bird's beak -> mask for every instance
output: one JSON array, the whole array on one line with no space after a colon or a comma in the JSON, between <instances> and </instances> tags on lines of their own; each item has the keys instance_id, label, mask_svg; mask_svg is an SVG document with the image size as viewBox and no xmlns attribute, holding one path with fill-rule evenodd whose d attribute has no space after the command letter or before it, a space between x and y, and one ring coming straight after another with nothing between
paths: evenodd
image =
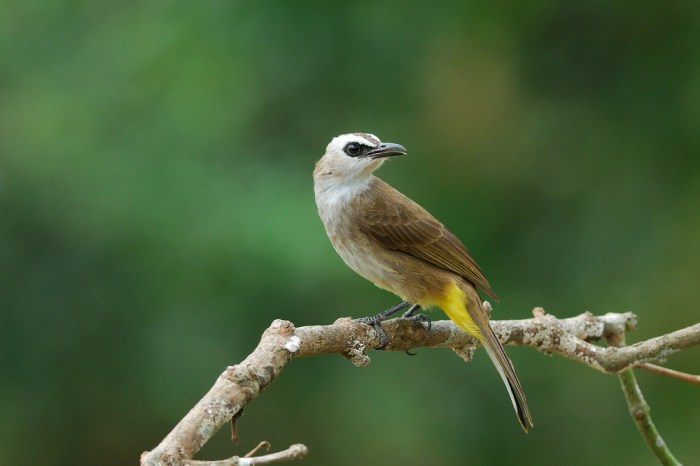
<instances>
[{"instance_id":1,"label":"bird's beak","mask_svg":"<svg viewBox=\"0 0 700 466\"><path fill-rule=\"evenodd\" d=\"M398 144L390 143L381 143L378 147L371 150L365 154L366 156L374 159L387 157L392 156L405 155L407 152L406 148Z\"/></svg>"}]
</instances>

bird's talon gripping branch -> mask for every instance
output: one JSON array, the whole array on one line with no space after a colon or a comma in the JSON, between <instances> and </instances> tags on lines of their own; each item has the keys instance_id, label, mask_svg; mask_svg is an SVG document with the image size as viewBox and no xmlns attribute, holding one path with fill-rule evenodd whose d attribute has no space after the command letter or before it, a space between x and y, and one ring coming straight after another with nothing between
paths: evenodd
<instances>
[{"instance_id":1,"label":"bird's talon gripping branch","mask_svg":"<svg viewBox=\"0 0 700 466\"><path fill-rule=\"evenodd\" d=\"M376 349L385 349L389 342L389 339L385 331L381 326L381 322L388 319L392 315L410 305L405 301L401 301L401 302L373 316L364 317L355 319L357 322L373 326L377 334L379 341L379 345ZM416 306L412 306L412 308Z\"/></svg>"},{"instance_id":2,"label":"bird's talon gripping branch","mask_svg":"<svg viewBox=\"0 0 700 466\"><path fill-rule=\"evenodd\" d=\"M431 330L432 322L430 318L424 313L415 314L416 311L421 310L420 305L414 303L402 316L402 318L409 319L413 320L420 323L427 323L427 330L429 331ZM412 353L408 355L413 355Z\"/></svg>"},{"instance_id":3,"label":"bird's talon gripping branch","mask_svg":"<svg viewBox=\"0 0 700 466\"><path fill-rule=\"evenodd\" d=\"M388 336L382 327L380 322L376 322L372 324L379 340L379 344L376 349L383 350L387 347L389 342L389 338Z\"/></svg>"},{"instance_id":4,"label":"bird's talon gripping branch","mask_svg":"<svg viewBox=\"0 0 700 466\"><path fill-rule=\"evenodd\" d=\"M432 320L424 313L420 313L410 317L408 318L410 319L421 324L427 324L427 331L430 331L432 326Z\"/></svg>"},{"instance_id":5,"label":"bird's talon gripping branch","mask_svg":"<svg viewBox=\"0 0 700 466\"><path fill-rule=\"evenodd\" d=\"M375 315L377 316L363 317L354 320L357 322L372 326L377 334L379 342L377 349L385 349L389 342L389 338L384 330L381 326L381 321L385 319L379 319L379 315Z\"/></svg>"}]
</instances>

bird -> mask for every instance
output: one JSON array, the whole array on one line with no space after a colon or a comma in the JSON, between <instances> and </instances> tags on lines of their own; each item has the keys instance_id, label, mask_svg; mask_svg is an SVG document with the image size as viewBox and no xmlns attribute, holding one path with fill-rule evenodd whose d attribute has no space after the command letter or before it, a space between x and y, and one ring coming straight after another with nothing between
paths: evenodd
<instances>
[{"instance_id":1,"label":"bird","mask_svg":"<svg viewBox=\"0 0 700 466\"><path fill-rule=\"evenodd\" d=\"M525 432L534 425L522 386L511 362L489 323L489 314L477 288L497 302L497 296L470 253L458 238L425 209L378 177L373 174L387 159L407 154L406 148L399 144L384 142L371 133L347 133L333 138L316 164L313 174L315 199L318 212L333 247L347 265L358 274L383 289L393 293L403 299L400 303L374 316L357 319L361 322L374 325L381 339L386 337L381 328L381 321L398 311L410 306L404 317L427 319L423 315L413 316L415 310L439 307L458 326L474 337L482 344L499 373L507 389L519 422Z\"/></svg>"}]
</instances>

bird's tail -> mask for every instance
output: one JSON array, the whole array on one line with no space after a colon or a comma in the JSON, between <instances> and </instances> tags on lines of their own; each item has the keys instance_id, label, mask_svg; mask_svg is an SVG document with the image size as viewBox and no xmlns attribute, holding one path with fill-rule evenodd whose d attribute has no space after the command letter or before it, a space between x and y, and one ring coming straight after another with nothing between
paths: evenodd
<instances>
[{"instance_id":1,"label":"bird's tail","mask_svg":"<svg viewBox=\"0 0 700 466\"><path fill-rule=\"evenodd\" d=\"M451 320L481 342L499 373L508 391L520 423L525 432L534 424L527 403L523 389L512 364L505 351L489 324L488 314L484 309L482 300L473 286L465 284L461 287L453 283L442 300L438 303Z\"/></svg>"}]
</instances>

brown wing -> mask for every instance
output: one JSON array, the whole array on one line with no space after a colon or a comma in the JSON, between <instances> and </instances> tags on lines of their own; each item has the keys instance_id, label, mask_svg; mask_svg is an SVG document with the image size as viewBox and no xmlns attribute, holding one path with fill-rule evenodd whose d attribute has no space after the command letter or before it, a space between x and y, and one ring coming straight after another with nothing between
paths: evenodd
<instances>
[{"instance_id":1,"label":"brown wing","mask_svg":"<svg viewBox=\"0 0 700 466\"><path fill-rule=\"evenodd\" d=\"M469 252L459 240L426 210L378 178L374 178L373 199L363 211L364 223L361 229L367 234L391 249L403 252L461 276L482 289L488 296L498 302L498 298Z\"/></svg>"}]
</instances>

